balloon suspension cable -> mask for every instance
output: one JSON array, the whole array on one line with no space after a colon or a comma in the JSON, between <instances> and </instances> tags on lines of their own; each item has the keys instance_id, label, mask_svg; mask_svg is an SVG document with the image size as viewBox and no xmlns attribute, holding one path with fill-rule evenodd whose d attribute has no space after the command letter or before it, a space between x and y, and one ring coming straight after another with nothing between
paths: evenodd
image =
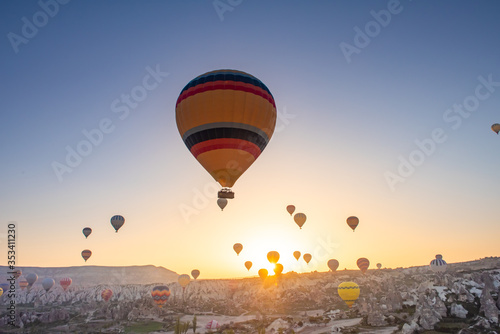
<instances>
[{"instance_id":1,"label":"balloon suspension cable","mask_svg":"<svg viewBox=\"0 0 500 334\"><path fill-rule=\"evenodd\" d=\"M234 192L229 188L222 188L218 193L218 198L234 199Z\"/></svg>"}]
</instances>

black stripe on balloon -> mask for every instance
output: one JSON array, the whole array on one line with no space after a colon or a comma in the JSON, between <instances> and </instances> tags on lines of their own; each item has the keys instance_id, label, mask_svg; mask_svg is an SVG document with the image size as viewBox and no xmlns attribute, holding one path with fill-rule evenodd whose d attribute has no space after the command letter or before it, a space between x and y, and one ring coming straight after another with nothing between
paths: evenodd
<instances>
[{"instance_id":1,"label":"black stripe on balloon","mask_svg":"<svg viewBox=\"0 0 500 334\"><path fill-rule=\"evenodd\" d=\"M209 75L196 79L194 79L185 86L181 92L181 94L188 89L197 85L209 82L218 81L230 81L247 83L259 87L264 90L272 96L271 92L269 90L260 80L246 76L240 75L236 73L222 73L218 74Z\"/></svg>"},{"instance_id":2,"label":"black stripe on balloon","mask_svg":"<svg viewBox=\"0 0 500 334\"><path fill-rule=\"evenodd\" d=\"M184 141L189 150L195 145L202 142L213 139L217 139L228 138L245 140L252 143L256 145L263 151L267 144L265 138L258 134L252 131L246 129L234 128L211 128L194 133L187 137Z\"/></svg>"}]
</instances>

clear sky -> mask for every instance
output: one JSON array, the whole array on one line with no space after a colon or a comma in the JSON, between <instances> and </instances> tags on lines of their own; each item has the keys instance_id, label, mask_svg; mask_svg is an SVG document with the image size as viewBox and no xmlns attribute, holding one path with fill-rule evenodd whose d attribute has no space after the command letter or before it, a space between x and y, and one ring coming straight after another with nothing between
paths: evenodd
<instances>
[{"instance_id":1,"label":"clear sky","mask_svg":"<svg viewBox=\"0 0 500 334\"><path fill-rule=\"evenodd\" d=\"M4 245L9 221L17 225L16 258L17 266L137 265L154 264L183 274L199 268L202 278L242 277L257 274L257 270L267 266L266 252L279 251L285 272L327 271L327 259L336 258L342 268L355 269L359 256L391 268L428 264L438 252L450 263L500 255L499 232L500 138L489 127L500 120L500 3L496 1L255 1L243 0L197 1L40 1L5 1L0 4L1 56L0 187L0 239ZM186 149L175 124L175 102L182 88L198 74L225 68L241 70L258 77L274 95L278 111L276 132L260 157L234 185L235 197L221 213L216 203L217 184ZM292 203L309 217L301 231L284 208ZM125 216L125 225L116 234L108 221L115 213ZM309 265L292 257L295 250L314 255ZM360 223L354 234L345 221L351 214L359 217ZM79 253L86 248L94 253L85 264ZM68 160L70 150L79 150L87 155ZM245 247L238 257L231 248L237 241ZM94 231L86 240L81 231L87 225ZM3 246L0 265L7 265L7 253ZM249 273L242 264L248 260L255 262ZM85 134L95 134L91 146Z\"/></svg>"}]
</instances>

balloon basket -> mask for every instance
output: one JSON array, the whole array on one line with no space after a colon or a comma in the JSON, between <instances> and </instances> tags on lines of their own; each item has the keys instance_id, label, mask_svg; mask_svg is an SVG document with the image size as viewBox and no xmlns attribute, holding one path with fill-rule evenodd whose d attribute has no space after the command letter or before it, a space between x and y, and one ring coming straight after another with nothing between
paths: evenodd
<instances>
[{"instance_id":1,"label":"balloon basket","mask_svg":"<svg viewBox=\"0 0 500 334\"><path fill-rule=\"evenodd\" d=\"M233 192L229 189L223 189L218 192L218 198L234 199L234 192Z\"/></svg>"}]
</instances>

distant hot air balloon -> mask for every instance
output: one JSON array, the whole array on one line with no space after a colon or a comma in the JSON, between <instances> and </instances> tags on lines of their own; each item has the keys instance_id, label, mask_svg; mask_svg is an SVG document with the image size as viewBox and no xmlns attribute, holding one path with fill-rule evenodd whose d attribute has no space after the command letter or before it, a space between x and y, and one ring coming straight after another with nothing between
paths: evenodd
<instances>
[{"instance_id":1,"label":"distant hot air balloon","mask_svg":"<svg viewBox=\"0 0 500 334\"><path fill-rule=\"evenodd\" d=\"M274 269L273 269L275 273L276 276L278 276L282 274L284 268L282 264L278 263L276 263Z\"/></svg>"},{"instance_id":2,"label":"distant hot air balloon","mask_svg":"<svg viewBox=\"0 0 500 334\"><path fill-rule=\"evenodd\" d=\"M111 224L115 230L115 232L119 232L118 231L123 225L125 221L124 217L120 215L116 215L112 217L110 221L111 223Z\"/></svg>"},{"instance_id":3,"label":"distant hot air balloon","mask_svg":"<svg viewBox=\"0 0 500 334\"><path fill-rule=\"evenodd\" d=\"M286 208L287 211L291 216L295 210L295 206L293 205L288 205Z\"/></svg>"},{"instance_id":4,"label":"distant hot air balloon","mask_svg":"<svg viewBox=\"0 0 500 334\"><path fill-rule=\"evenodd\" d=\"M293 256L297 259L295 260L299 260L300 256L301 256L301 252L299 251L295 251L293 254Z\"/></svg>"},{"instance_id":5,"label":"distant hot air balloon","mask_svg":"<svg viewBox=\"0 0 500 334\"><path fill-rule=\"evenodd\" d=\"M183 274L178 277L178 282L181 286L184 291L185 289L190 282L190 276L186 274Z\"/></svg>"},{"instance_id":6,"label":"distant hot air balloon","mask_svg":"<svg viewBox=\"0 0 500 334\"><path fill-rule=\"evenodd\" d=\"M10 285L9 283L1 283L0 286L0 290L1 288L3 292L5 292L9 291Z\"/></svg>"},{"instance_id":7,"label":"distant hot air balloon","mask_svg":"<svg viewBox=\"0 0 500 334\"><path fill-rule=\"evenodd\" d=\"M92 233L92 229L88 227L86 227L82 230L84 231L82 231L86 238Z\"/></svg>"},{"instance_id":8,"label":"distant hot air balloon","mask_svg":"<svg viewBox=\"0 0 500 334\"><path fill-rule=\"evenodd\" d=\"M195 280L199 277L200 273L200 271L196 269L195 269L191 271L191 275Z\"/></svg>"},{"instance_id":9,"label":"distant hot air balloon","mask_svg":"<svg viewBox=\"0 0 500 334\"><path fill-rule=\"evenodd\" d=\"M152 290L151 294L154 301L157 305L158 307L162 308L163 306L167 301L170 295L170 291L168 287L166 286L155 286Z\"/></svg>"},{"instance_id":10,"label":"distant hot air balloon","mask_svg":"<svg viewBox=\"0 0 500 334\"><path fill-rule=\"evenodd\" d=\"M38 277L35 273L31 273L26 276L26 279L29 285L28 286L30 287L37 281Z\"/></svg>"},{"instance_id":11,"label":"distant hot air balloon","mask_svg":"<svg viewBox=\"0 0 500 334\"><path fill-rule=\"evenodd\" d=\"M4 295L3 294L3 290L4 289L0 288L0 296Z\"/></svg>"},{"instance_id":12,"label":"distant hot air balloon","mask_svg":"<svg viewBox=\"0 0 500 334\"><path fill-rule=\"evenodd\" d=\"M294 219L295 223L300 227L300 230L304 224L305 223L307 218L305 214L303 213L298 213L294 215Z\"/></svg>"},{"instance_id":13,"label":"distant hot air balloon","mask_svg":"<svg viewBox=\"0 0 500 334\"><path fill-rule=\"evenodd\" d=\"M368 268L370 263L368 259L364 258L359 258L357 261L357 265L360 270L361 270L363 274L366 273L366 272Z\"/></svg>"},{"instance_id":14,"label":"distant hot air balloon","mask_svg":"<svg viewBox=\"0 0 500 334\"><path fill-rule=\"evenodd\" d=\"M341 299L346 303L349 308L351 308L354 303L358 298L360 293L360 289L358 285L356 283L352 282L344 282L338 285L338 293Z\"/></svg>"},{"instance_id":15,"label":"distant hot air balloon","mask_svg":"<svg viewBox=\"0 0 500 334\"><path fill-rule=\"evenodd\" d=\"M207 329L218 329L220 328L220 324L215 320L210 320L212 321L209 321L205 327Z\"/></svg>"},{"instance_id":16,"label":"distant hot air balloon","mask_svg":"<svg viewBox=\"0 0 500 334\"><path fill-rule=\"evenodd\" d=\"M270 251L269 253L268 251L267 257L268 261L272 264L276 264L279 261L280 255L277 251Z\"/></svg>"},{"instance_id":17,"label":"distant hot air balloon","mask_svg":"<svg viewBox=\"0 0 500 334\"><path fill-rule=\"evenodd\" d=\"M104 301L107 302L110 300L113 294L113 291L110 289L105 289L101 292L101 296Z\"/></svg>"},{"instance_id":18,"label":"distant hot air balloon","mask_svg":"<svg viewBox=\"0 0 500 334\"><path fill-rule=\"evenodd\" d=\"M83 258L85 261L86 262L90 257L92 254L93 253L89 250L83 250L81 254Z\"/></svg>"},{"instance_id":19,"label":"distant hot air balloon","mask_svg":"<svg viewBox=\"0 0 500 334\"><path fill-rule=\"evenodd\" d=\"M72 279L68 277L64 278L61 278L59 282L64 291L66 291L69 286L71 285L72 281Z\"/></svg>"},{"instance_id":20,"label":"distant hot air balloon","mask_svg":"<svg viewBox=\"0 0 500 334\"><path fill-rule=\"evenodd\" d=\"M434 259L430 262L430 267L433 272L440 273L445 272L447 267L447 263L442 259L442 255L441 254L437 254Z\"/></svg>"},{"instance_id":21,"label":"distant hot air balloon","mask_svg":"<svg viewBox=\"0 0 500 334\"><path fill-rule=\"evenodd\" d=\"M229 201L225 198L218 198L217 203L218 205L221 209L221 211L225 208L228 202Z\"/></svg>"},{"instance_id":22,"label":"distant hot air balloon","mask_svg":"<svg viewBox=\"0 0 500 334\"><path fill-rule=\"evenodd\" d=\"M359 220L358 218L354 216L349 216L346 221L350 228L354 231L358 225L359 224Z\"/></svg>"},{"instance_id":23,"label":"distant hot air balloon","mask_svg":"<svg viewBox=\"0 0 500 334\"><path fill-rule=\"evenodd\" d=\"M252 262L250 261L246 261L245 264L244 264L248 271L249 271L252 266Z\"/></svg>"},{"instance_id":24,"label":"distant hot air balloon","mask_svg":"<svg viewBox=\"0 0 500 334\"><path fill-rule=\"evenodd\" d=\"M237 255L239 255L239 254L242 250L243 249L243 245L239 243L235 243L233 246L233 248Z\"/></svg>"},{"instance_id":25,"label":"distant hot air balloon","mask_svg":"<svg viewBox=\"0 0 500 334\"><path fill-rule=\"evenodd\" d=\"M311 261L312 257L312 255L308 253L307 253L303 255L303 258L307 264Z\"/></svg>"},{"instance_id":26,"label":"distant hot air balloon","mask_svg":"<svg viewBox=\"0 0 500 334\"><path fill-rule=\"evenodd\" d=\"M330 259L327 263L327 264L329 268L332 272L335 272L339 266L339 264L338 260L334 259Z\"/></svg>"},{"instance_id":27,"label":"distant hot air balloon","mask_svg":"<svg viewBox=\"0 0 500 334\"><path fill-rule=\"evenodd\" d=\"M19 281L19 287L22 289L20 290L24 290L29 284L26 280L23 280Z\"/></svg>"},{"instance_id":28,"label":"distant hot air balloon","mask_svg":"<svg viewBox=\"0 0 500 334\"><path fill-rule=\"evenodd\" d=\"M376 265L378 269L381 269L382 265L381 263L377 263Z\"/></svg>"},{"instance_id":29,"label":"distant hot air balloon","mask_svg":"<svg viewBox=\"0 0 500 334\"><path fill-rule=\"evenodd\" d=\"M182 90L176 102L176 120L178 129L183 141L194 156L198 161L224 189L219 192L219 198L234 198L234 193L226 188L231 188L239 177L246 171L259 156L268 143L274 132L277 115L274 99L269 90L259 79L245 72L225 69L204 73L190 81Z\"/></svg>"},{"instance_id":30,"label":"distant hot air balloon","mask_svg":"<svg viewBox=\"0 0 500 334\"><path fill-rule=\"evenodd\" d=\"M496 123L492 125L491 128L496 134L499 134L500 130L500 124Z\"/></svg>"},{"instance_id":31,"label":"distant hot air balloon","mask_svg":"<svg viewBox=\"0 0 500 334\"><path fill-rule=\"evenodd\" d=\"M13 275L15 279L18 279L22 274L22 270L20 269L14 269L13 271Z\"/></svg>"},{"instance_id":32,"label":"distant hot air balloon","mask_svg":"<svg viewBox=\"0 0 500 334\"><path fill-rule=\"evenodd\" d=\"M259 277L263 280L265 280L268 275L268 273L267 269L263 269L265 268L261 269L258 272Z\"/></svg>"},{"instance_id":33,"label":"distant hot air balloon","mask_svg":"<svg viewBox=\"0 0 500 334\"><path fill-rule=\"evenodd\" d=\"M55 283L54 279L50 278L44 278L42 282L42 286L47 293L51 288L52 288Z\"/></svg>"}]
</instances>

